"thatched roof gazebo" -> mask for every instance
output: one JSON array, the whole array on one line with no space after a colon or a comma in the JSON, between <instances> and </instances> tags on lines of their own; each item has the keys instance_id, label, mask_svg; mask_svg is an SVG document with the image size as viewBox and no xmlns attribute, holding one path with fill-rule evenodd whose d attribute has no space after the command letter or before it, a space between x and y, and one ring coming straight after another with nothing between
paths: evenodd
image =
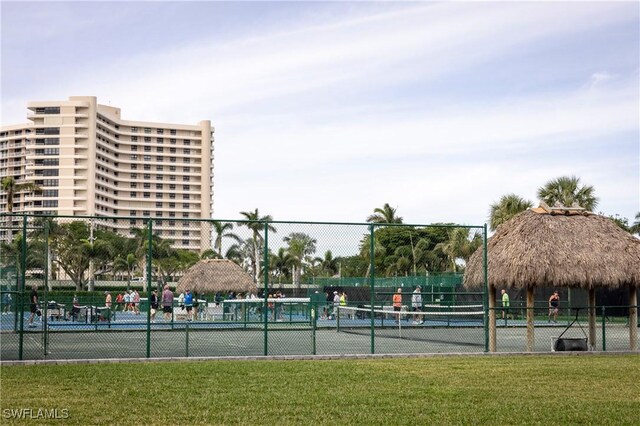
<instances>
[{"instance_id":1,"label":"thatched roof gazebo","mask_svg":"<svg viewBox=\"0 0 640 426\"><path fill-rule=\"evenodd\" d=\"M225 292L230 291L241 292L256 291L256 286L253 282L252 277L238 265L230 260L226 259L208 259L200 261L190 268L178 282L176 292L182 292L188 289L197 293L210 292Z\"/></svg>"},{"instance_id":2,"label":"thatched roof gazebo","mask_svg":"<svg viewBox=\"0 0 640 426\"><path fill-rule=\"evenodd\" d=\"M495 289L499 287L506 288L527 288L527 349L533 351L533 308L534 304L533 287L576 287L589 289L589 345L594 349L596 340L595 323L595 288L629 287L630 306L637 306L637 289L640 285L640 241L617 226L611 219L588 212L577 206L569 208L562 206L551 208L542 202L540 207L528 210L517 215L507 222L499 226L494 235L487 241L490 321L489 346L495 352ZM471 257L465 270L464 283L466 287L476 287L484 285L483 252L482 246ZM637 327L630 327L630 346L632 350L637 350ZM630 324L637 324L637 309L630 308Z\"/></svg>"}]
</instances>

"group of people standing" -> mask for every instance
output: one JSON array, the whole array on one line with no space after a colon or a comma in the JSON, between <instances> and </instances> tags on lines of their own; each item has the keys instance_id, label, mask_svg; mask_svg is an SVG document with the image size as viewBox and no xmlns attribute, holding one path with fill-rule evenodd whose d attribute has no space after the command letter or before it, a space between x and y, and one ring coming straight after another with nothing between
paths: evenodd
<instances>
[{"instance_id":1,"label":"group of people standing","mask_svg":"<svg viewBox=\"0 0 640 426\"><path fill-rule=\"evenodd\" d=\"M548 322L551 322L553 316L553 322L557 324L557 319L559 311L560 299L559 293L556 289L553 293L548 300ZM510 312L510 298L508 293L505 288L501 290L502 314L502 319L506 320L508 318L514 319Z\"/></svg>"},{"instance_id":2,"label":"group of people standing","mask_svg":"<svg viewBox=\"0 0 640 426\"><path fill-rule=\"evenodd\" d=\"M140 293L136 290L128 290L123 293L119 293L116 297L115 303L120 307L122 312L131 312L136 315L140 315Z\"/></svg>"}]
</instances>

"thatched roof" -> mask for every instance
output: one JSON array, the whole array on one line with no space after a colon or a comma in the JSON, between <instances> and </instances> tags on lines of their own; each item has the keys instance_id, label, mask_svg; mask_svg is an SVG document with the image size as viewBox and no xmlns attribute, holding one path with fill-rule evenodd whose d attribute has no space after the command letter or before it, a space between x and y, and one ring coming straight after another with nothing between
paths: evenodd
<instances>
[{"instance_id":1,"label":"thatched roof","mask_svg":"<svg viewBox=\"0 0 640 426\"><path fill-rule=\"evenodd\" d=\"M630 285L640 286L640 241L617 226L611 219L574 208L550 209L545 204L540 207L523 212L498 227L495 234L488 240L488 265L489 283L497 287L525 287L529 285L548 287L616 287ZM482 247L471 256L465 271L464 284L468 287L483 286L483 251Z\"/></svg>"},{"instance_id":2,"label":"thatched roof","mask_svg":"<svg viewBox=\"0 0 640 426\"><path fill-rule=\"evenodd\" d=\"M231 291L240 292L255 291L256 287L251 276L235 263L227 259L208 259L200 261L189 269L179 281L176 290L177 292L181 292L187 289L199 293L204 292Z\"/></svg>"}]
</instances>

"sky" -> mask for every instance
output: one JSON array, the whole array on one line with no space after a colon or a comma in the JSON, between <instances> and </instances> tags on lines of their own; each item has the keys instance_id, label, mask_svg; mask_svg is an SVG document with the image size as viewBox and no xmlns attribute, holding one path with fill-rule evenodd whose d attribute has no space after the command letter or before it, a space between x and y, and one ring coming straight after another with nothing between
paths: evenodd
<instances>
[{"instance_id":1,"label":"sky","mask_svg":"<svg viewBox=\"0 0 640 426\"><path fill-rule=\"evenodd\" d=\"M192 124L208 119L215 128L214 218L241 219L240 212L255 210L281 221L364 222L376 207L389 203L408 224L442 222L481 226L488 221L490 205L511 192L538 204L537 189L558 176L575 176L594 188L599 201L597 212L633 219L640 208L640 4L636 2L174 2L1 2L1 124L25 123L28 101L65 100L70 96L97 96L99 103L122 108L122 119Z\"/></svg>"}]
</instances>

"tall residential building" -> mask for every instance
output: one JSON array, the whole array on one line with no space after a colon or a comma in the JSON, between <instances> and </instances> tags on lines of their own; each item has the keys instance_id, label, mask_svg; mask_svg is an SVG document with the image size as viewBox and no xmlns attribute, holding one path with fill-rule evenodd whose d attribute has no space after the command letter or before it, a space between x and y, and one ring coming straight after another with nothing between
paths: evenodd
<instances>
[{"instance_id":1,"label":"tall residential building","mask_svg":"<svg viewBox=\"0 0 640 426\"><path fill-rule=\"evenodd\" d=\"M199 222L189 222L182 219L210 218L212 210L213 172L213 129L209 120L204 120L196 125L157 123L123 120L119 108L97 104L96 97L73 97L66 101L29 102L28 124L3 126L0 131L0 180L12 176L17 184L31 182L42 188L37 192L16 192L13 201L13 213L24 212L37 214L108 216L97 225L130 237L130 228L142 227L145 219L154 218L155 234L174 241L174 247L196 250L203 250L209 247L211 238L208 226L201 226ZM0 194L0 212L8 212L7 195L3 190ZM1 229L0 235L7 239L9 230ZM113 219L112 216L123 216L127 219Z\"/></svg>"}]
</instances>

